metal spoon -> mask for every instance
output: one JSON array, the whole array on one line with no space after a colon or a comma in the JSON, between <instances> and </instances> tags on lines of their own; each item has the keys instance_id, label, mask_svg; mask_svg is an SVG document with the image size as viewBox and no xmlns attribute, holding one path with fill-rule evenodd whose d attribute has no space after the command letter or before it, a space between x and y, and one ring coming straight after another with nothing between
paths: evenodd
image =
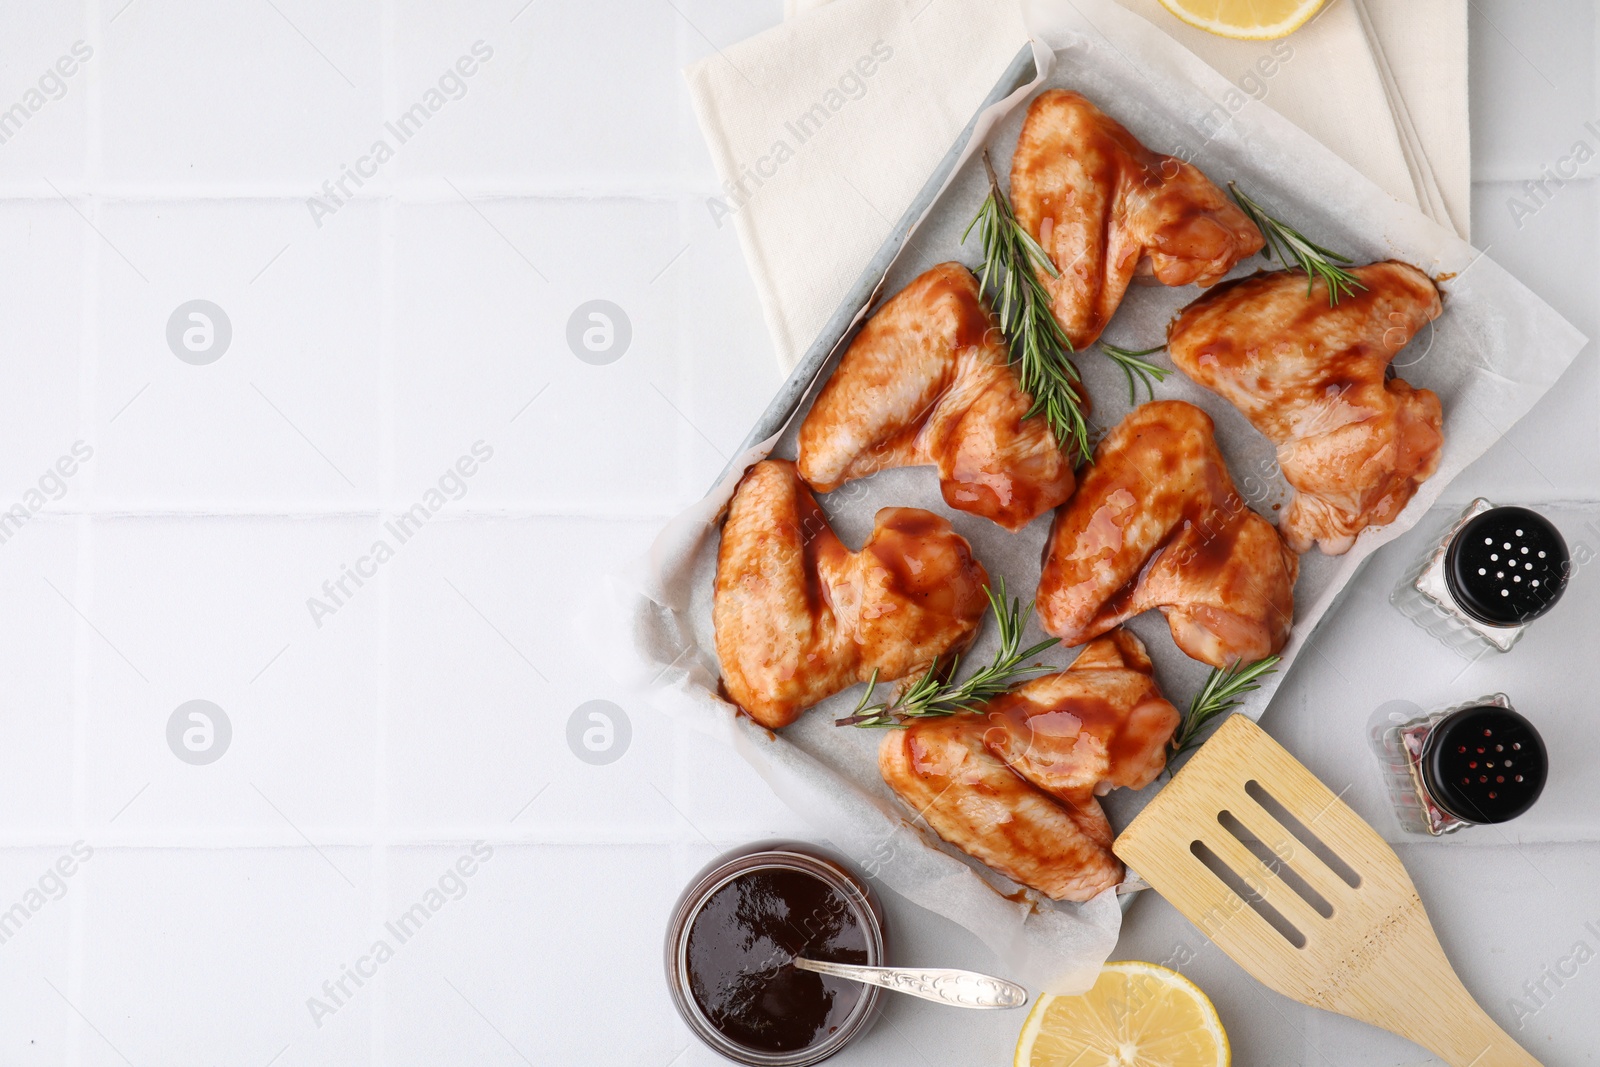
<instances>
[{"instance_id":1,"label":"metal spoon","mask_svg":"<svg viewBox=\"0 0 1600 1067\"><path fill-rule=\"evenodd\" d=\"M1024 1006L1030 998L1027 989L1015 983L979 973L956 969L930 968L898 968L843 964L796 957L792 962L796 968L873 985L952 1006L981 1009L1006 1009Z\"/></svg>"}]
</instances>

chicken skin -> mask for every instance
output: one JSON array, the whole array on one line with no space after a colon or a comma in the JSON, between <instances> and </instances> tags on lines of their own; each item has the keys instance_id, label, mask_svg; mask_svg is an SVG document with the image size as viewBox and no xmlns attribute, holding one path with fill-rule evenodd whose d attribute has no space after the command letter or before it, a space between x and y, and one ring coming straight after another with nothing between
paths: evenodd
<instances>
[{"instance_id":1,"label":"chicken skin","mask_svg":"<svg viewBox=\"0 0 1600 1067\"><path fill-rule=\"evenodd\" d=\"M1124 868L1111 851L1113 834L1102 809L1093 797L1082 807L1056 800L1018 775L983 743L988 722L979 714L966 713L931 720L885 734L879 750L879 768L887 784L943 839L1016 882L1058 900L1085 901L1122 880Z\"/></svg>"},{"instance_id":2,"label":"chicken skin","mask_svg":"<svg viewBox=\"0 0 1600 1067\"><path fill-rule=\"evenodd\" d=\"M1385 375L1391 361L1423 326L1439 316L1443 308L1437 287L1422 271L1392 260L1355 268L1351 272L1364 287L1329 305L1324 281L1318 280L1309 294L1303 272L1261 273L1220 286L1184 309L1169 328L1168 347L1174 364L1201 385L1229 400L1276 446L1284 478L1297 491L1279 526L1288 544L1300 553L1319 545L1328 556L1347 552L1363 528L1390 523L1437 467L1442 447L1442 410L1437 394Z\"/></svg>"},{"instance_id":3,"label":"chicken skin","mask_svg":"<svg viewBox=\"0 0 1600 1067\"><path fill-rule=\"evenodd\" d=\"M1153 666L1144 645L1135 634L1120 627L1088 644L1067 670L1037 677L988 703L985 714L989 724L984 736L988 748L1031 782L1055 796L1080 805L1117 787L1141 788L1155 780L1166 765L1166 747L1182 718L1174 706L1163 697L1153 676Z\"/></svg>"},{"instance_id":4,"label":"chicken skin","mask_svg":"<svg viewBox=\"0 0 1600 1067\"><path fill-rule=\"evenodd\" d=\"M1139 788L1152 782L1164 767L1166 747L1181 718L1155 685L1149 658L1136 636L1121 629L1088 645L1068 670L1037 678L992 701L981 711L922 721L886 735L879 748L879 766L886 783L945 840L1016 881L1058 900L1087 900L1122 880L1124 870L1111 851L1113 834L1096 797L1119 785Z\"/></svg>"},{"instance_id":5,"label":"chicken skin","mask_svg":"<svg viewBox=\"0 0 1600 1067\"><path fill-rule=\"evenodd\" d=\"M987 573L945 519L916 508L884 508L877 513L873 534L858 553L845 549L791 462L766 460L748 470L730 504L719 547L713 606L715 642L727 694L755 721L771 729L784 728L815 703L877 672L879 680L899 679L927 667L935 657L965 648L975 634L987 608Z\"/></svg>"},{"instance_id":6,"label":"chicken skin","mask_svg":"<svg viewBox=\"0 0 1600 1067\"><path fill-rule=\"evenodd\" d=\"M938 264L918 277L867 320L808 413L799 433L798 464L802 477L819 491L828 492L847 482L891 467L935 465L944 499L953 508L985 517L1014 532L1068 498L1074 489L1074 470L1044 418L1026 418L1033 400L1023 391L997 324L981 298L977 279L960 263Z\"/></svg>"},{"instance_id":7,"label":"chicken skin","mask_svg":"<svg viewBox=\"0 0 1600 1067\"><path fill-rule=\"evenodd\" d=\"M1122 126L1078 93L1057 89L1041 93L1030 106L1012 161L1010 194L1018 220L1049 254L1060 275L1040 277L1051 293L1055 314L1075 347L1081 349L1097 339L1113 315L1135 274L1151 274L1163 285L1215 284L1238 262L1261 250L1264 241L1257 227L1203 173L1185 161L1150 151Z\"/></svg>"},{"instance_id":8,"label":"chicken skin","mask_svg":"<svg viewBox=\"0 0 1600 1067\"><path fill-rule=\"evenodd\" d=\"M1248 508L1236 490L1216 443L1211 417L1191 404L1162 400L1135 408L1100 444L1074 498L1058 510L1049 537L1036 601L1042 626L1070 646L1084 643L1152 607L1163 611L1177 645L1189 656L1217 667L1259 659L1279 651L1287 641L1293 617L1293 589L1299 561L1269 522Z\"/></svg>"}]
</instances>

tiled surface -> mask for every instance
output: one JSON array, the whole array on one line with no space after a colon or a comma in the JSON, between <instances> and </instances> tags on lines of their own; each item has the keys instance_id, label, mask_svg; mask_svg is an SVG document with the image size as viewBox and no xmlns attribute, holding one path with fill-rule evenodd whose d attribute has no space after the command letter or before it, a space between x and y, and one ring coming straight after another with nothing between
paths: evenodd
<instances>
[{"instance_id":1,"label":"tiled surface","mask_svg":"<svg viewBox=\"0 0 1600 1067\"><path fill-rule=\"evenodd\" d=\"M379 413L383 375L382 210L374 203L350 204L313 239L292 244L265 272L261 271L304 220L304 207L281 200L141 201L90 206L107 241L97 243L94 355L88 372L94 407L91 428L108 442L95 470L95 503L109 510L233 511L370 510L378 504L383 424ZM226 352L214 363L197 367L175 358L166 341L168 320L176 307L192 299L208 299L224 309L233 330Z\"/></svg>"},{"instance_id":2,"label":"tiled surface","mask_svg":"<svg viewBox=\"0 0 1600 1067\"><path fill-rule=\"evenodd\" d=\"M367 1037L358 1026L325 1026L293 1043L309 1014L304 1002L323 993L322 985L368 934L368 902L374 879L369 850L329 846L318 851L306 848L98 849L75 877L71 891L85 951L81 966L60 989L60 1003L93 1029L79 1037L82 1063L162 1062L181 1049L196 1060L268 1060L290 1045L279 1062L361 1062ZM340 1007L336 1020L354 1023L366 1007L358 999Z\"/></svg>"},{"instance_id":3,"label":"tiled surface","mask_svg":"<svg viewBox=\"0 0 1600 1067\"><path fill-rule=\"evenodd\" d=\"M219 184L314 186L335 172L381 123L385 100L382 5L374 0L333 6L293 0L229 9L197 0L152 4L112 0L97 5L90 43L97 49L88 71L98 78L100 172L111 182L161 187L176 184L211 190Z\"/></svg>"},{"instance_id":4,"label":"tiled surface","mask_svg":"<svg viewBox=\"0 0 1600 1067\"><path fill-rule=\"evenodd\" d=\"M7 10L8 42L5 58L4 108L9 111L15 103L25 103L27 117L17 114L1 130L7 137L0 155L0 186L42 187L41 176L59 183L82 180L87 170L91 140L89 135L93 74L99 68L98 39L88 30L91 20L85 4L19 5Z\"/></svg>"},{"instance_id":5,"label":"tiled surface","mask_svg":"<svg viewBox=\"0 0 1600 1067\"><path fill-rule=\"evenodd\" d=\"M13 918L0 927L0 951L4 952L7 966L0 970L0 994L11 1008L8 1014L13 1021L0 1038L0 1050L12 1061L50 1063L70 1062L81 1039L77 1019L63 999L73 975L71 966L74 908L85 893L83 884L87 872L70 853L71 840L64 835L62 846L9 848L0 853L0 877L5 883L5 908L10 909L31 892L40 894L26 903L31 909L25 919ZM64 878L55 865L65 857L73 876Z\"/></svg>"},{"instance_id":6,"label":"tiled surface","mask_svg":"<svg viewBox=\"0 0 1600 1067\"><path fill-rule=\"evenodd\" d=\"M703 210L715 186L677 69L777 21L781 5L642 0L606 5L378 2L326 6L292 0L234 7L189 0L89 0L10 11L0 55L0 104L10 106L81 39L90 53L0 149L0 317L7 346L0 397L0 504L49 499L0 549L0 593L11 610L0 671L0 910L22 901L28 919L0 943L0 1063L713 1063L671 1015L657 958L666 914L685 879L723 847L809 831L732 751L626 707L627 749L613 763L587 763L567 741L574 712L615 696L571 619L595 576L642 551L660 522L702 493L780 381L735 238ZM1418 534L1378 556L1266 721L1380 827L1385 814L1359 728L1381 700L1504 687L1565 730L1558 782L1514 836L1401 845L1467 983L1506 1021L1521 987L1591 934L1597 855L1591 819L1560 786L1598 756L1586 718L1595 603L1581 571L1566 628L1544 627L1502 665L1457 662L1382 602ZM1475 221L1479 242L1590 335L1600 334L1596 164L1520 211L1528 182L1594 132L1597 16L1589 4L1473 3ZM1193 943L1192 973L1218 1000L1241 1064L1417 1063L1405 1043L1264 994L1153 897L1133 912L1119 955L1161 959ZM1578 541L1600 502L1595 417L1600 377L1590 348L1550 396L1450 492L1550 503ZM839 1063L1003 1062L1017 1020L899 1002ZM1516 1031L1550 1062L1582 1062L1598 973L1587 966ZM994 967L972 936L889 895L897 956L909 962ZM215 363L181 362L166 339L173 310L198 298L224 309L233 338ZM168 719L195 698L221 706L233 733L221 760L195 766L168 747ZM632 341L612 363L585 363L567 344L569 318L592 299L624 309ZM384 925L432 896L440 904L403 944ZM50 874L78 841L92 854L60 880ZM403 141L385 125L425 108ZM452 876L477 840L493 854Z\"/></svg>"},{"instance_id":7,"label":"tiled surface","mask_svg":"<svg viewBox=\"0 0 1600 1067\"><path fill-rule=\"evenodd\" d=\"M12 494L20 494L80 438L84 392L79 385L87 334L79 324L85 316L86 259L94 253L86 243L84 222L63 202L31 201L0 201L0 240L15 253L0 260L0 313L4 319L9 350L8 387L0 398L0 419L12 431L11 444L0 459L0 469L9 508ZM21 146L20 135L3 147Z\"/></svg>"},{"instance_id":8,"label":"tiled surface","mask_svg":"<svg viewBox=\"0 0 1600 1067\"><path fill-rule=\"evenodd\" d=\"M420 142L396 164L406 176L462 175L517 186L535 184L558 188L618 188L654 190L679 179L687 146L677 133L673 117L682 100L667 88L677 80L678 55L673 46L676 15L671 4L634 0L591 6L537 3L524 7L526 0L468 6L410 0L394 4L394 90L402 107L421 94L480 39L491 53L460 102L449 105L450 126Z\"/></svg>"}]
</instances>

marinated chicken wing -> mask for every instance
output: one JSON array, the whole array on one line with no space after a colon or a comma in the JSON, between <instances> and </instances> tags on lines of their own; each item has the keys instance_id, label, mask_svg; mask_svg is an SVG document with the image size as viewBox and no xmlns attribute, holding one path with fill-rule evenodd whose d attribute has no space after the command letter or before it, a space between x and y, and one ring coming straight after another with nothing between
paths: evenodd
<instances>
[{"instance_id":1,"label":"marinated chicken wing","mask_svg":"<svg viewBox=\"0 0 1600 1067\"><path fill-rule=\"evenodd\" d=\"M1271 524L1248 508L1238 494L1216 444L1212 419L1192 404L1164 400L1137 407L1102 440L1074 498L1058 510L1048 542L1036 601L1042 626L1069 645L1080 644L1153 607L1163 611L1177 645L1191 657L1216 666L1259 659L1281 650L1289 635L1298 562Z\"/></svg>"},{"instance_id":2,"label":"marinated chicken wing","mask_svg":"<svg viewBox=\"0 0 1600 1067\"><path fill-rule=\"evenodd\" d=\"M1013 879L1056 899L1085 900L1122 880L1122 867L1111 853L1112 833L1096 798L1118 786L1141 788L1154 780L1165 766L1166 747L1181 717L1158 690L1144 645L1130 632L1120 629L1089 644L1067 670L1034 679L988 703L981 711L921 721L886 736L880 746L879 768L887 784L945 840Z\"/></svg>"},{"instance_id":3,"label":"marinated chicken wing","mask_svg":"<svg viewBox=\"0 0 1600 1067\"><path fill-rule=\"evenodd\" d=\"M1136 634L1120 628L1087 644L1068 670L1035 678L988 703L984 714L990 724L985 734L985 745L1026 779L1057 797L1079 805L1116 787L1142 788L1154 780L1166 766L1166 747L1182 718L1160 692L1146 648Z\"/></svg>"},{"instance_id":4,"label":"marinated chicken wing","mask_svg":"<svg viewBox=\"0 0 1600 1067\"><path fill-rule=\"evenodd\" d=\"M877 672L879 680L899 679L928 666L935 657L963 648L971 641L987 608L987 573L972 555L969 544L942 517L914 508L884 508L877 513L874 532L859 552L851 552L840 542L791 462L767 460L747 471L730 505L719 548L713 607L716 646L727 694L757 722L774 730L787 725L813 704Z\"/></svg>"},{"instance_id":5,"label":"marinated chicken wing","mask_svg":"<svg viewBox=\"0 0 1600 1067\"><path fill-rule=\"evenodd\" d=\"M1443 311L1437 287L1423 272L1392 260L1356 268L1351 271L1364 287L1329 306L1325 284L1318 280L1309 294L1303 272L1260 273L1219 287L1185 308L1170 327L1168 346L1173 362L1198 383L1229 400L1276 445L1282 472L1297 494L1285 510L1279 527L1290 546L1303 553L1317 543L1327 555L1347 552L1363 528L1390 523L1437 467L1442 445L1442 409L1437 395L1386 375L1389 363L1420 329Z\"/></svg>"},{"instance_id":6,"label":"marinated chicken wing","mask_svg":"<svg viewBox=\"0 0 1600 1067\"><path fill-rule=\"evenodd\" d=\"M944 499L953 508L986 517L1013 532L1070 497L1074 487L1073 466L1043 418L1025 418L1033 402L1021 388L997 325L981 299L977 279L960 263L944 263L924 272L868 319L811 408L799 433L798 466L806 481L822 492L890 467L936 465Z\"/></svg>"},{"instance_id":7,"label":"marinated chicken wing","mask_svg":"<svg viewBox=\"0 0 1600 1067\"><path fill-rule=\"evenodd\" d=\"M927 720L886 734L879 748L879 766L885 782L944 839L1018 883L1033 888L1056 900L1085 901L1122 880L1124 868L1111 851L1113 836L1102 809L1092 795L1082 807L1053 798L1020 776L983 743L989 723L981 714L967 713Z\"/></svg>"},{"instance_id":8,"label":"marinated chicken wing","mask_svg":"<svg viewBox=\"0 0 1600 1067\"><path fill-rule=\"evenodd\" d=\"M1041 277L1053 296L1053 309L1075 347L1082 348L1096 340L1113 315L1135 274L1151 274L1164 285L1215 284L1238 262L1260 250L1264 241L1257 227L1203 173L1185 161L1150 151L1122 126L1078 93L1057 89L1040 94L1031 104L1012 161L1010 194L1019 222L1038 240L1060 272L1059 278Z\"/></svg>"}]
</instances>

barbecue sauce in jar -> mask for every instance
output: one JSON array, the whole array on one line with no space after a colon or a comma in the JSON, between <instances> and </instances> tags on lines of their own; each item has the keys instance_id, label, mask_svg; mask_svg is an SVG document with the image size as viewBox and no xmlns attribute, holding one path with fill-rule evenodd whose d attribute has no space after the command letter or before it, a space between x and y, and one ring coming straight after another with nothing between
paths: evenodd
<instances>
[{"instance_id":1,"label":"barbecue sauce in jar","mask_svg":"<svg viewBox=\"0 0 1600 1067\"><path fill-rule=\"evenodd\" d=\"M797 968L791 962L799 956L829 962L880 965L885 961L882 912L866 885L849 866L809 847L780 843L737 851L714 862L686 889L670 924L666 946L669 986L683 1019L702 1041L735 1062L773 1067L809 1064L825 1059L866 1029L872 1018L879 989Z\"/></svg>"},{"instance_id":2,"label":"barbecue sauce in jar","mask_svg":"<svg viewBox=\"0 0 1600 1067\"><path fill-rule=\"evenodd\" d=\"M797 969L789 962L797 956L832 962L866 964L866 938L848 902L816 876L796 870L764 869L741 875L714 892L691 923L688 946L689 982L696 1003L720 1032L740 1045L770 1052L787 1052L805 1048L838 1030L864 992L861 984Z\"/></svg>"}]
</instances>

